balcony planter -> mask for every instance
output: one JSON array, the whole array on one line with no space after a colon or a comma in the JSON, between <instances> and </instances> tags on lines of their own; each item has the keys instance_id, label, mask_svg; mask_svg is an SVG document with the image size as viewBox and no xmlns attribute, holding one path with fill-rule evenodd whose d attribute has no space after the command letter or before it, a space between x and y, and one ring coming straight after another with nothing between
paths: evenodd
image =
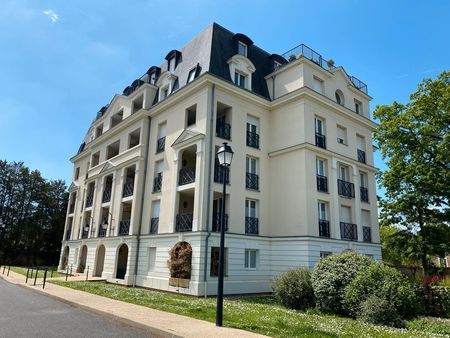
<instances>
[{"instance_id":1,"label":"balcony planter","mask_svg":"<svg viewBox=\"0 0 450 338\"><path fill-rule=\"evenodd\" d=\"M190 283L190 279L171 277L169 279L169 286L185 288L189 288Z\"/></svg>"}]
</instances>

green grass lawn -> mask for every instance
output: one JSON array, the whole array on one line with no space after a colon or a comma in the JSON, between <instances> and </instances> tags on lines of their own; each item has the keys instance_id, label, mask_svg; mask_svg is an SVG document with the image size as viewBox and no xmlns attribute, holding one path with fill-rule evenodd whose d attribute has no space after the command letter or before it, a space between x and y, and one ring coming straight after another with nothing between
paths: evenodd
<instances>
[{"instance_id":1,"label":"green grass lawn","mask_svg":"<svg viewBox=\"0 0 450 338\"><path fill-rule=\"evenodd\" d=\"M273 296L248 296L227 298L224 302L224 326L238 328L263 334L274 337L428 337L436 337L438 333L450 336L450 320L423 318L409 322L409 329L397 329L366 324L351 319L322 314L316 311L310 311L305 313L287 309L280 305ZM137 288L128 288L103 282L75 282L51 281L55 284L127 302L208 321L215 322L215 310L216 302L215 298L198 298Z\"/></svg>"},{"instance_id":2,"label":"green grass lawn","mask_svg":"<svg viewBox=\"0 0 450 338\"><path fill-rule=\"evenodd\" d=\"M21 267L15 267L11 266L11 271L15 272L22 275L26 276L27 272L27 268ZM60 273L56 271L53 271L53 277L61 277L66 275ZM44 276L44 272L43 270L39 270L38 273L38 278L43 278ZM51 277L51 273L50 269L56 270L56 267L52 267L51 269L50 267L47 273L47 278L49 278ZM34 278L36 273L36 269L35 271L34 269L32 277ZM31 269L30 272L29 278L31 278Z\"/></svg>"}]
</instances>

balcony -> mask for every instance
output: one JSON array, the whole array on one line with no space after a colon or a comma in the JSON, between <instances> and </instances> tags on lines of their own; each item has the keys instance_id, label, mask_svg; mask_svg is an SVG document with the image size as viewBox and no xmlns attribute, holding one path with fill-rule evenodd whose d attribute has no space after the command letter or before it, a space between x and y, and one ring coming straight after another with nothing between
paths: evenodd
<instances>
[{"instance_id":1,"label":"balcony","mask_svg":"<svg viewBox=\"0 0 450 338\"><path fill-rule=\"evenodd\" d=\"M108 229L100 227L98 234L98 237L105 237L106 235L106 230Z\"/></svg>"},{"instance_id":2,"label":"balcony","mask_svg":"<svg viewBox=\"0 0 450 338\"><path fill-rule=\"evenodd\" d=\"M326 136L322 134L318 133L316 133L315 136L315 144L316 146L321 148L326 149Z\"/></svg>"},{"instance_id":3,"label":"balcony","mask_svg":"<svg viewBox=\"0 0 450 338\"><path fill-rule=\"evenodd\" d=\"M65 239L66 241L70 240L71 234L71 228L70 228L66 230Z\"/></svg>"},{"instance_id":4,"label":"balcony","mask_svg":"<svg viewBox=\"0 0 450 338\"><path fill-rule=\"evenodd\" d=\"M178 214L176 217L176 230L177 232L181 232L192 231L193 214L191 213L185 213L183 214Z\"/></svg>"},{"instance_id":5,"label":"balcony","mask_svg":"<svg viewBox=\"0 0 450 338\"><path fill-rule=\"evenodd\" d=\"M255 190L259 190L259 176L256 174L246 172L246 188L248 189Z\"/></svg>"},{"instance_id":6,"label":"balcony","mask_svg":"<svg viewBox=\"0 0 450 338\"><path fill-rule=\"evenodd\" d=\"M85 203L86 208L92 207L94 194L92 193L91 193L87 195L86 200L86 205Z\"/></svg>"},{"instance_id":7,"label":"balcony","mask_svg":"<svg viewBox=\"0 0 450 338\"><path fill-rule=\"evenodd\" d=\"M371 237L371 228L366 226L364 226L362 227L363 231L363 241L366 242L372 242Z\"/></svg>"},{"instance_id":8,"label":"balcony","mask_svg":"<svg viewBox=\"0 0 450 338\"><path fill-rule=\"evenodd\" d=\"M195 168L191 167L185 167L181 169L180 168L179 175L179 182L178 182L180 186L183 185L189 184L195 182Z\"/></svg>"},{"instance_id":9,"label":"balcony","mask_svg":"<svg viewBox=\"0 0 450 338\"><path fill-rule=\"evenodd\" d=\"M317 186L317 190L321 192L328 192L328 180L326 176L320 175L316 175Z\"/></svg>"},{"instance_id":10,"label":"balcony","mask_svg":"<svg viewBox=\"0 0 450 338\"><path fill-rule=\"evenodd\" d=\"M123 198L128 197L133 195L134 191L134 180L130 181L128 181L124 184L122 196Z\"/></svg>"},{"instance_id":11,"label":"balcony","mask_svg":"<svg viewBox=\"0 0 450 338\"><path fill-rule=\"evenodd\" d=\"M150 234L157 234L158 232L159 221L159 217L153 217L152 219L151 217L150 228Z\"/></svg>"},{"instance_id":12,"label":"balcony","mask_svg":"<svg viewBox=\"0 0 450 338\"><path fill-rule=\"evenodd\" d=\"M256 132L247 131L247 133L246 142L247 146L259 149L259 134L255 133Z\"/></svg>"},{"instance_id":13,"label":"balcony","mask_svg":"<svg viewBox=\"0 0 450 338\"><path fill-rule=\"evenodd\" d=\"M322 68L328 71L336 67L331 63L324 59L321 54L318 53L309 47L303 44L301 44L282 54L282 57L290 62L294 61L301 55L306 58L313 62ZM352 83L356 88L366 94L368 94L368 89L366 84L360 80L353 76L349 76Z\"/></svg>"},{"instance_id":14,"label":"balcony","mask_svg":"<svg viewBox=\"0 0 450 338\"><path fill-rule=\"evenodd\" d=\"M87 239L88 238L89 230L88 231L84 230L83 229L82 235L82 239Z\"/></svg>"},{"instance_id":15,"label":"balcony","mask_svg":"<svg viewBox=\"0 0 450 338\"><path fill-rule=\"evenodd\" d=\"M357 233L357 225L355 224L348 223L344 222L340 222L340 225L341 239L356 241L357 241L358 238Z\"/></svg>"},{"instance_id":16,"label":"balcony","mask_svg":"<svg viewBox=\"0 0 450 338\"><path fill-rule=\"evenodd\" d=\"M258 235L259 231L259 219L255 217L245 217L245 233L248 234L254 235Z\"/></svg>"},{"instance_id":17,"label":"balcony","mask_svg":"<svg viewBox=\"0 0 450 338\"><path fill-rule=\"evenodd\" d=\"M159 153L164 151L165 149L165 137L166 139L165 135L164 137L159 138L157 141L156 153Z\"/></svg>"},{"instance_id":18,"label":"balcony","mask_svg":"<svg viewBox=\"0 0 450 338\"><path fill-rule=\"evenodd\" d=\"M223 175L225 172L225 180L226 184L229 184L229 170L222 166L218 164L216 164L214 168L214 182L219 183L223 183Z\"/></svg>"},{"instance_id":19,"label":"balcony","mask_svg":"<svg viewBox=\"0 0 450 338\"><path fill-rule=\"evenodd\" d=\"M338 194L341 196L348 198L354 198L355 196L354 185L353 183L338 179Z\"/></svg>"},{"instance_id":20,"label":"balcony","mask_svg":"<svg viewBox=\"0 0 450 338\"><path fill-rule=\"evenodd\" d=\"M216 136L223 139L230 140L231 138L231 125L228 123L217 120L216 123Z\"/></svg>"},{"instance_id":21,"label":"balcony","mask_svg":"<svg viewBox=\"0 0 450 338\"><path fill-rule=\"evenodd\" d=\"M121 236L125 236L129 235L130 227L130 220L121 220L120 223L119 227L119 231L118 235Z\"/></svg>"},{"instance_id":22,"label":"balcony","mask_svg":"<svg viewBox=\"0 0 450 338\"><path fill-rule=\"evenodd\" d=\"M221 230L221 213L215 213L214 215L213 213L213 217L212 222L213 220L212 227L212 231L216 232L220 232ZM228 231L228 214L225 214L225 231Z\"/></svg>"},{"instance_id":23,"label":"balcony","mask_svg":"<svg viewBox=\"0 0 450 338\"><path fill-rule=\"evenodd\" d=\"M365 151L358 149L357 150L357 158L360 163L364 163L365 165L366 161L366 155Z\"/></svg>"},{"instance_id":24,"label":"balcony","mask_svg":"<svg viewBox=\"0 0 450 338\"><path fill-rule=\"evenodd\" d=\"M330 238L330 227L329 222L330 221L326 220L319 219L319 236L322 237Z\"/></svg>"},{"instance_id":25,"label":"balcony","mask_svg":"<svg viewBox=\"0 0 450 338\"><path fill-rule=\"evenodd\" d=\"M153 193L160 192L162 187L162 177L163 179L162 173L158 173L156 177L154 177L153 186Z\"/></svg>"},{"instance_id":26,"label":"balcony","mask_svg":"<svg viewBox=\"0 0 450 338\"><path fill-rule=\"evenodd\" d=\"M368 189L364 187L360 187L360 198L362 202L364 202L368 203L369 201L368 193Z\"/></svg>"},{"instance_id":27,"label":"balcony","mask_svg":"<svg viewBox=\"0 0 450 338\"><path fill-rule=\"evenodd\" d=\"M111 201L111 194L112 190L111 187L106 187L103 192L102 199L102 203L106 203Z\"/></svg>"},{"instance_id":28,"label":"balcony","mask_svg":"<svg viewBox=\"0 0 450 338\"><path fill-rule=\"evenodd\" d=\"M69 214L73 214L74 212L75 204L71 204L69 207Z\"/></svg>"}]
</instances>

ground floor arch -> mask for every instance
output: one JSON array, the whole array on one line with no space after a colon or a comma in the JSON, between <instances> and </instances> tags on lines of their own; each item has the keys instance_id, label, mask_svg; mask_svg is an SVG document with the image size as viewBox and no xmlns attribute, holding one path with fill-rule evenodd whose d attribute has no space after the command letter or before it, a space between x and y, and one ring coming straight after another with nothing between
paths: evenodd
<instances>
[{"instance_id":1,"label":"ground floor arch","mask_svg":"<svg viewBox=\"0 0 450 338\"><path fill-rule=\"evenodd\" d=\"M63 253L61 261L61 269L65 270L67 268L69 259L69 255L70 251L69 246L65 246L63 250Z\"/></svg>"},{"instance_id":2,"label":"ground floor arch","mask_svg":"<svg viewBox=\"0 0 450 338\"><path fill-rule=\"evenodd\" d=\"M128 246L125 244L123 244L119 247L117 257L117 261L116 278L119 279L124 279L127 271L128 251Z\"/></svg>"},{"instance_id":3,"label":"ground floor arch","mask_svg":"<svg viewBox=\"0 0 450 338\"><path fill-rule=\"evenodd\" d=\"M81 248L79 264L78 265L78 272L83 273L86 267L86 263L87 257L88 249L86 245L83 245Z\"/></svg>"},{"instance_id":4,"label":"ground floor arch","mask_svg":"<svg viewBox=\"0 0 450 338\"><path fill-rule=\"evenodd\" d=\"M102 243L98 248L97 250L96 257L96 261L94 275L96 277L101 277L103 272L105 256L105 247Z\"/></svg>"}]
</instances>

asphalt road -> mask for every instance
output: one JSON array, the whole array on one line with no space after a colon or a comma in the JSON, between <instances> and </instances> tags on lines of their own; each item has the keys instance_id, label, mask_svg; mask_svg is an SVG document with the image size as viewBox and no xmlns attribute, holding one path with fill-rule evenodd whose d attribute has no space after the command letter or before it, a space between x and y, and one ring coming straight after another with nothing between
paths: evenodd
<instances>
[{"instance_id":1,"label":"asphalt road","mask_svg":"<svg viewBox=\"0 0 450 338\"><path fill-rule=\"evenodd\" d=\"M94 314L40 294L9 283L0 279L0 338L40 337L149 337L145 332L125 325L111 319Z\"/></svg>"}]
</instances>

